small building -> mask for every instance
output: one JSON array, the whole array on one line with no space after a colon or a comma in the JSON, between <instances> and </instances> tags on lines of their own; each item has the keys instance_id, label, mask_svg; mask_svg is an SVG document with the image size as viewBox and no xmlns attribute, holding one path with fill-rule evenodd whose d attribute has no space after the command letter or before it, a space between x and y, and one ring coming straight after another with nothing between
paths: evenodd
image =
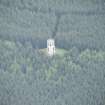
<instances>
[{"instance_id":1,"label":"small building","mask_svg":"<svg viewBox=\"0 0 105 105\"><path fill-rule=\"evenodd\" d=\"M49 56L53 56L55 53L55 43L54 39L48 39L47 42L47 52Z\"/></svg>"}]
</instances>

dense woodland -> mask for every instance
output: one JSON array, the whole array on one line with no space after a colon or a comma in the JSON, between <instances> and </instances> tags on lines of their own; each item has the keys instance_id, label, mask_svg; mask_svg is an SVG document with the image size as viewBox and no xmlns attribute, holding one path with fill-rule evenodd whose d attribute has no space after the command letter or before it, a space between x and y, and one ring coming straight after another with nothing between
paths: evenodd
<instances>
[{"instance_id":1,"label":"dense woodland","mask_svg":"<svg viewBox=\"0 0 105 105\"><path fill-rule=\"evenodd\" d=\"M0 0L0 105L105 105L105 1L103 0L41 0ZM40 50L46 49L46 40L52 37L55 39L56 47L65 50L66 54L65 52L62 56L58 54L52 57L48 56Z\"/></svg>"}]
</instances>

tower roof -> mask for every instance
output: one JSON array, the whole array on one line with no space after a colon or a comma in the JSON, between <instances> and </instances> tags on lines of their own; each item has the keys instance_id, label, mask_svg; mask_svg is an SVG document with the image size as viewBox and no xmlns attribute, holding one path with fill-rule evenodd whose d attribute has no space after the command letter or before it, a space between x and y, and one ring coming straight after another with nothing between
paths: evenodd
<instances>
[{"instance_id":1,"label":"tower roof","mask_svg":"<svg viewBox=\"0 0 105 105\"><path fill-rule=\"evenodd\" d=\"M54 41L54 39L52 38L50 38L46 41Z\"/></svg>"}]
</instances>

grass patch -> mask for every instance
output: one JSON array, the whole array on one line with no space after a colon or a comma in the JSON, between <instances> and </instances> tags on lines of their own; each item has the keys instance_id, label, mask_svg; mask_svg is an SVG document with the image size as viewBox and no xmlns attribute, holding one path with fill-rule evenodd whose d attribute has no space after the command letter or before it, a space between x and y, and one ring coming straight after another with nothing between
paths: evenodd
<instances>
[{"instance_id":1,"label":"grass patch","mask_svg":"<svg viewBox=\"0 0 105 105\"><path fill-rule=\"evenodd\" d=\"M56 55L63 56L67 53L67 50L58 48L56 48Z\"/></svg>"},{"instance_id":2,"label":"grass patch","mask_svg":"<svg viewBox=\"0 0 105 105\"><path fill-rule=\"evenodd\" d=\"M59 48L56 48L55 52L56 50L56 55L63 56L67 53L67 50ZM47 54L47 49L45 47L44 49L40 49L40 51L44 53L46 56Z\"/></svg>"}]
</instances>

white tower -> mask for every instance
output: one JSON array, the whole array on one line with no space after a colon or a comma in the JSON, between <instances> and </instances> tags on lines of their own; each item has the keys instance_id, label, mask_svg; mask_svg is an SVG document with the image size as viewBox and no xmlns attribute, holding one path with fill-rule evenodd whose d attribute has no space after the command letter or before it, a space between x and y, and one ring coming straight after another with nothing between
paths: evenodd
<instances>
[{"instance_id":1,"label":"white tower","mask_svg":"<svg viewBox=\"0 0 105 105\"><path fill-rule=\"evenodd\" d=\"M54 39L48 39L47 42L47 51L49 56L53 56L55 53L55 43Z\"/></svg>"}]
</instances>

